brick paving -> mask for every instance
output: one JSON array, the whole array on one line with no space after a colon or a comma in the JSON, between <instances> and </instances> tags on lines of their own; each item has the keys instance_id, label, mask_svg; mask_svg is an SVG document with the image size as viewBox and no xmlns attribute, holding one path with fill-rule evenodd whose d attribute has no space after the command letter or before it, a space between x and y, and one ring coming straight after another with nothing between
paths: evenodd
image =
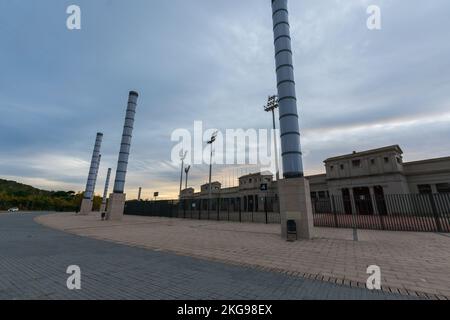
<instances>
[{"instance_id":1,"label":"brick paving","mask_svg":"<svg viewBox=\"0 0 450 320\"><path fill-rule=\"evenodd\" d=\"M172 234L171 239L179 247L183 247L187 250L202 250L206 248L210 254L213 246L219 244L226 238L225 234L236 228L235 225L216 225L208 223L158 219L143 220L131 218L122 223L100 223L93 217L76 217L66 214L43 216L36 214L1 214L0 219L0 299L404 299L409 297L330 283L279 273L259 270L180 255L162 251L139 248L79 236L45 227L32 221L36 217L40 222L82 233L94 233L99 231L119 235L124 240L134 239L132 235L124 236L129 232L153 237L165 240L169 239L163 235L168 232L185 231L195 234L197 238L205 232L216 234L218 239L203 239L195 249L191 247L192 243L181 244L179 240L187 239L183 234ZM82 289L77 291L68 290L66 286L66 267L73 264L80 266L82 275L81 282ZM254 231L255 226L242 225L239 233L231 231L235 234L251 234L276 239L276 234ZM241 243L240 251L247 250L245 243ZM218 246L216 251L218 256L223 247ZM158 247L164 243L154 240Z\"/></svg>"},{"instance_id":2,"label":"brick paving","mask_svg":"<svg viewBox=\"0 0 450 320\"><path fill-rule=\"evenodd\" d=\"M125 216L122 222L102 222L97 215L83 217L72 214L55 214L38 218L40 223L75 234L134 246L163 251L262 270L273 271L336 283L342 283L363 288L368 276L366 272L368 265L377 265L382 269L382 290L415 296L448 299L450 295L450 237L446 234L363 230L358 231L359 241L353 241L352 231L348 229L316 228L316 236L313 240L288 243L279 237L279 226L275 225L175 219L152 217Z\"/></svg>"}]
</instances>

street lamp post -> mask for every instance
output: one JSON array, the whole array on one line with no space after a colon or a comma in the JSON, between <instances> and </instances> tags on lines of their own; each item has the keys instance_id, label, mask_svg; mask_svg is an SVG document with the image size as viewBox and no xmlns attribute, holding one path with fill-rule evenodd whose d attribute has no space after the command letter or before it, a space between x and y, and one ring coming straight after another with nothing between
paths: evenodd
<instances>
[{"instance_id":1,"label":"street lamp post","mask_svg":"<svg viewBox=\"0 0 450 320\"><path fill-rule=\"evenodd\" d=\"M184 161L187 155L187 150L185 153L182 149L180 152L181 168L180 181L179 196L181 197L182 186L183 174L184 165Z\"/></svg>"},{"instance_id":2,"label":"street lamp post","mask_svg":"<svg viewBox=\"0 0 450 320\"><path fill-rule=\"evenodd\" d=\"M264 110L267 112L272 112L273 122L273 131L275 159L276 175L276 179L278 182L279 178L279 173L278 154L277 139L276 130L275 113L275 109L279 107L278 101L278 97L275 95L268 97L268 101L266 106L264 106Z\"/></svg>"},{"instance_id":3,"label":"street lamp post","mask_svg":"<svg viewBox=\"0 0 450 320\"><path fill-rule=\"evenodd\" d=\"M217 135L218 132L216 130L212 135L210 140L206 143L210 145L210 157L209 176L209 186L208 205L208 218L210 214L211 203L212 195L212 184L211 180L212 174L212 165L213 147L213 143L215 142Z\"/></svg>"},{"instance_id":4,"label":"street lamp post","mask_svg":"<svg viewBox=\"0 0 450 320\"><path fill-rule=\"evenodd\" d=\"M190 170L191 166L189 166L191 165L187 166L184 170L186 174L185 187L186 190L188 187L188 174Z\"/></svg>"}]
</instances>

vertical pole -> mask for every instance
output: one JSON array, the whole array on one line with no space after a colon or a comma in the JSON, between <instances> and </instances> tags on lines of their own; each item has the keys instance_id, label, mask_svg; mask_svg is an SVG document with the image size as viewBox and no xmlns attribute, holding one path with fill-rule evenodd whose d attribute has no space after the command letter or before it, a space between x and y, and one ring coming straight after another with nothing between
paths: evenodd
<instances>
[{"instance_id":1,"label":"vertical pole","mask_svg":"<svg viewBox=\"0 0 450 320\"><path fill-rule=\"evenodd\" d=\"M241 198L239 198L239 222L242 222L241 203L241 201L242 203Z\"/></svg>"},{"instance_id":2,"label":"vertical pole","mask_svg":"<svg viewBox=\"0 0 450 320\"><path fill-rule=\"evenodd\" d=\"M221 220L220 219L220 216L221 202L222 199L221 198L217 198L216 204L217 206L217 211L216 209L217 215L217 221Z\"/></svg>"},{"instance_id":3,"label":"vertical pole","mask_svg":"<svg viewBox=\"0 0 450 320\"><path fill-rule=\"evenodd\" d=\"M298 117L297 102L293 66L289 19L288 14L287 0L271 0L275 51L276 68L279 110L280 129L282 154L283 174L284 178L292 178L303 177L303 169L302 156L300 142L299 115Z\"/></svg>"},{"instance_id":4,"label":"vertical pole","mask_svg":"<svg viewBox=\"0 0 450 320\"><path fill-rule=\"evenodd\" d=\"M268 216L267 201L267 191L264 198L265 215L266 224L268 224Z\"/></svg>"},{"instance_id":5,"label":"vertical pole","mask_svg":"<svg viewBox=\"0 0 450 320\"><path fill-rule=\"evenodd\" d=\"M212 142L210 145L210 158L209 175L209 187L208 204L208 218L209 220L210 210L212 195L211 177L212 175L212 153L213 155Z\"/></svg>"},{"instance_id":6,"label":"vertical pole","mask_svg":"<svg viewBox=\"0 0 450 320\"><path fill-rule=\"evenodd\" d=\"M274 145L275 151L274 149L275 155L275 159L276 175L276 179L278 182L279 178L279 170L278 157L278 153L277 138L276 131L275 112L275 108L272 109L273 123L273 131L274 129L273 135L274 141Z\"/></svg>"},{"instance_id":7,"label":"vertical pole","mask_svg":"<svg viewBox=\"0 0 450 320\"><path fill-rule=\"evenodd\" d=\"M93 191L91 197L91 201L93 201L95 194L96 183L98 175L101 159L101 154L99 154L98 159L96 166L96 171L95 178L93 184Z\"/></svg>"},{"instance_id":8,"label":"vertical pole","mask_svg":"<svg viewBox=\"0 0 450 320\"><path fill-rule=\"evenodd\" d=\"M100 155L100 150L103 137L103 133L97 133L97 135L93 153L92 157L90 170L84 196L84 199L91 200L94 192L96 176L98 172L97 169L97 165Z\"/></svg>"},{"instance_id":9,"label":"vertical pole","mask_svg":"<svg viewBox=\"0 0 450 320\"><path fill-rule=\"evenodd\" d=\"M129 92L129 98L128 103L123 131L121 145L116 173L115 181L114 186L114 193L123 194L125 185L125 181L130 151L131 146L131 142L137 103L138 93L133 91Z\"/></svg>"},{"instance_id":10,"label":"vertical pole","mask_svg":"<svg viewBox=\"0 0 450 320\"><path fill-rule=\"evenodd\" d=\"M300 129L294 73L288 7L288 0L271 0L275 56L278 101L279 111L279 126L281 142L282 171L284 179L278 181L278 187L280 203L281 236L287 239L287 220L295 220L297 225L297 237L304 239L312 239L314 229L311 202L306 200L309 196L309 182L304 176L300 136Z\"/></svg>"},{"instance_id":11,"label":"vertical pole","mask_svg":"<svg viewBox=\"0 0 450 320\"><path fill-rule=\"evenodd\" d=\"M92 210L92 199L94 191L94 187L97 174L97 165L100 154L100 151L103 137L103 133L97 133L94 148L92 155L88 178L80 210L80 214L85 215L89 214Z\"/></svg>"},{"instance_id":12,"label":"vertical pole","mask_svg":"<svg viewBox=\"0 0 450 320\"><path fill-rule=\"evenodd\" d=\"M104 191L102 201L101 212L103 212L106 210L107 196L110 180L111 170L113 169L109 168L108 167L107 175L105 183Z\"/></svg>"},{"instance_id":13,"label":"vertical pole","mask_svg":"<svg viewBox=\"0 0 450 320\"><path fill-rule=\"evenodd\" d=\"M184 163L184 158L181 163L181 168L180 181L179 194L181 198L182 184L183 177Z\"/></svg>"},{"instance_id":14,"label":"vertical pole","mask_svg":"<svg viewBox=\"0 0 450 320\"><path fill-rule=\"evenodd\" d=\"M437 229L438 232L443 232L443 228L442 228L439 215L435 201L434 196L431 192L429 195L429 199L431 204L433 215Z\"/></svg>"},{"instance_id":15,"label":"vertical pole","mask_svg":"<svg viewBox=\"0 0 450 320\"><path fill-rule=\"evenodd\" d=\"M337 209L336 211L335 200L334 195L331 195L332 206L332 210L334 217L335 227L338 228Z\"/></svg>"},{"instance_id":16,"label":"vertical pole","mask_svg":"<svg viewBox=\"0 0 450 320\"><path fill-rule=\"evenodd\" d=\"M131 143L133 130L137 105L138 93L134 91L130 91L129 94L127 107L122 136L120 149L114 184L113 193L110 197L107 216L108 220L121 220L123 216L126 195L124 194L125 182L131 145Z\"/></svg>"},{"instance_id":17,"label":"vertical pole","mask_svg":"<svg viewBox=\"0 0 450 320\"><path fill-rule=\"evenodd\" d=\"M254 218L255 204L254 197L255 196L251 195L252 203L252 223L254 222Z\"/></svg>"},{"instance_id":18,"label":"vertical pole","mask_svg":"<svg viewBox=\"0 0 450 320\"><path fill-rule=\"evenodd\" d=\"M349 188L350 195L350 199L352 204L352 223L353 235L353 239L354 241L358 241L357 227L356 214L356 210L355 199L354 195L353 188Z\"/></svg>"}]
</instances>

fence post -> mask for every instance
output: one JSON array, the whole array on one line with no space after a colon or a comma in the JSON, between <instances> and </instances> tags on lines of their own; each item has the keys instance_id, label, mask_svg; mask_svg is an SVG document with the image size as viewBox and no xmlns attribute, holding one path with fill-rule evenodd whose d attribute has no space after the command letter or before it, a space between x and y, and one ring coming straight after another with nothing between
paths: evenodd
<instances>
[{"instance_id":1,"label":"fence post","mask_svg":"<svg viewBox=\"0 0 450 320\"><path fill-rule=\"evenodd\" d=\"M336 211L335 200L334 195L331 195L332 206L332 210L334 217L335 227L338 228L337 209Z\"/></svg>"},{"instance_id":2,"label":"fence post","mask_svg":"<svg viewBox=\"0 0 450 320\"><path fill-rule=\"evenodd\" d=\"M239 222L242 222L241 211L241 200L239 200Z\"/></svg>"},{"instance_id":3,"label":"fence post","mask_svg":"<svg viewBox=\"0 0 450 320\"><path fill-rule=\"evenodd\" d=\"M350 197L352 214L352 221L353 235L353 239L354 241L358 241L357 227L356 214L356 199L352 188L349 189L350 193Z\"/></svg>"},{"instance_id":4,"label":"fence post","mask_svg":"<svg viewBox=\"0 0 450 320\"><path fill-rule=\"evenodd\" d=\"M435 201L434 196L431 192L429 195L431 205L434 218L437 228L438 232L443 232L440 220L438 211L436 205Z\"/></svg>"},{"instance_id":5,"label":"fence post","mask_svg":"<svg viewBox=\"0 0 450 320\"><path fill-rule=\"evenodd\" d=\"M268 224L268 216L267 201L267 195L265 195L264 200L265 216L266 224Z\"/></svg>"},{"instance_id":6,"label":"fence post","mask_svg":"<svg viewBox=\"0 0 450 320\"><path fill-rule=\"evenodd\" d=\"M375 195L374 194L375 204L376 208L377 206L377 210L381 225L382 229L382 230L386 230L385 224L384 220L383 215L384 212L381 212L379 208L379 200L381 203L381 201L385 201L383 195L383 200L382 199L382 198Z\"/></svg>"},{"instance_id":7,"label":"fence post","mask_svg":"<svg viewBox=\"0 0 450 320\"><path fill-rule=\"evenodd\" d=\"M254 199L253 199L252 204L252 224L254 221L254 217L255 207L256 203L255 203ZM253 198L253 195L252 197Z\"/></svg>"},{"instance_id":8,"label":"fence post","mask_svg":"<svg viewBox=\"0 0 450 320\"><path fill-rule=\"evenodd\" d=\"M217 221L220 221L220 216L221 202L221 198L217 198L216 204L217 206Z\"/></svg>"}]
</instances>

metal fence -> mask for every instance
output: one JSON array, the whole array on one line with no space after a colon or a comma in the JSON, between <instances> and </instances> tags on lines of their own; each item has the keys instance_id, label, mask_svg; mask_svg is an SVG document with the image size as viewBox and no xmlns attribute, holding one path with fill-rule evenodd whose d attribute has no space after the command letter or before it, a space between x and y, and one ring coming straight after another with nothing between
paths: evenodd
<instances>
[{"instance_id":1,"label":"metal fence","mask_svg":"<svg viewBox=\"0 0 450 320\"><path fill-rule=\"evenodd\" d=\"M142 201L134 200L132 201L127 201L125 205L124 212L125 215L150 216L161 217L177 218L178 214L179 200L171 200L149 201Z\"/></svg>"},{"instance_id":2,"label":"metal fence","mask_svg":"<svg viewBox=\"0 0 450 320\"><path fill-rule=\"evenodd\" d=\"M350 197L334 196L322 199L313 199L313 208L314 222L315 226L328 227L405 231L450 232L450 194L399 194L395 195L385 195L381 197L369 195L351 198Z\"/></svg>"},{"instance_id":3,"label":"metal fence","mask_svg":"<svg viewBox=\"0 0 450 320\"><path fill-rule=\"evenodd\" d=\"M320 199L312 199L314 225L320 227L326 227L383 230L402 231L450 232L450 194L402 194L400 195L368 196L348 197L336 196ZM280 223L280 216L277 197L258 197L246 198L245 202L240 198L223 198L187 200L137 201L126 201L125 214L131 215L152 216L205 220L263 223Z\"/></svg>"},{"instance_id":4,"label":"metal fence","mask_svg":"<svg viewBox=\"0 0 450 320\"><path fill-rule=\"evenodd\" d=\"M264 197L260 198L254 197L245 203L239 198L215 198L208 201L207 199L185 200L141 201L126 201L125 214L130 215L153 216L206 220L264 223L280 223L280 215L278 210L277 199L273 197Z\"/></svg>"}]
</instances>

